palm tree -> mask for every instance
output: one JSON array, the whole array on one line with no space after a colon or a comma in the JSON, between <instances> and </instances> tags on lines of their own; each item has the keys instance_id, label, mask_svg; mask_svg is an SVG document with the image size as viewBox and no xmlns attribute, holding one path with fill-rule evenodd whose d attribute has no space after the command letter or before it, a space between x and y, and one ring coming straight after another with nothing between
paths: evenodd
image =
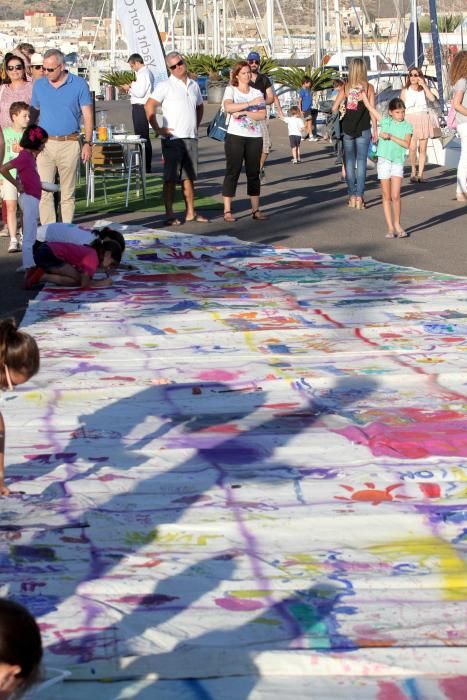
<instances>
[{"instance_id":1,"label":"palm tree","mask_svg":"<svg viewBox=\"0 0 467 700\"><path fill-rule=\"evenodd\" d=\"M320 66L312 71L311 67L309 70L297 67L292 67L278 68L273 73L274 81L294 90L300 90L302 86L303 80L307 75L311 80L311 88L314 92L326 89L332 86L334 80L339 77L338 72L333 69Z\"/></svg>"},{"instance_id":2,"label":"palm tree","mask_svg":"<svg viewBox=\"0 0 467 700\"><path fill-rule=\"evenodd\" d=\"M136 78L135 73L132 71L122 70L124 71L112 71L108 73L103 74L101 78L102 82L113 86L118 87L131 84Z\"/></svg>"}]
</instances>

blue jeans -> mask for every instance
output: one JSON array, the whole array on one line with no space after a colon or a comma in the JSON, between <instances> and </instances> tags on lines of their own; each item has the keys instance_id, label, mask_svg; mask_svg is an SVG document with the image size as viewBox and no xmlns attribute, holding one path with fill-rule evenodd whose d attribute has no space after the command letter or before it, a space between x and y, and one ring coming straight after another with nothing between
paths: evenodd
<instances>
[{"instance_id":1,"label":"blue jeans","mask_svg":"<svg viewBox=\"0 0 467 700\"><path fill-rule=\"evenodd\" d=\"M355 138L344 133L343 140L347 183L349 196L363 197L365 186L367 162L368 149L371 137L371 130L369 129L362 132L361 136Z\"/></svg>"}]
</instances>

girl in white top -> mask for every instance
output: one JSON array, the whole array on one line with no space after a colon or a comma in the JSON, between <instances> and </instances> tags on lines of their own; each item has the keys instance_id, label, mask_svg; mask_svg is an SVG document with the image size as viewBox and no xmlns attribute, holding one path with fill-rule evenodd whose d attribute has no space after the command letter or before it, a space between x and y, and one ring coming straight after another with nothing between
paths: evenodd
<instances>
[{"instance_id":1,"label":"girl in white top","mask_svg":"<svg viewBox=\"0 0 467 700\"><path fill-rule=\"evenodd\" d=\"M234 66L231 72L231 84L226 88L222 102L224 111L230 115L225 142L226 170L222 191L224 202L224 219L227 223L236 221L231 212L233 198L235 194L239 176L244 162L247 179L247 192L250 198L252 209L252 219L261 220L268 218L259 210L260 180L260 164L262 149L262 131L260 122L266 118L266 110L263 93L249 85L251 78L251 70L247 61L241 61Z\"/></svg>"},{"instance_id":2,"label":"girl in white top","mask_svg":"<svg viewBox=\"0 0 467 700\"><path fill-rule=\"evenodd\" d=\"M413 134L410 145L409 154L411 165L410 183L422 182L426 158L427 144L428 138L433 138L435 125L429 110L429 105L435 102L436 97L427 86L423 74L419 68L414 67L409 70L405 88L401 92L400 97L406 105L405 119L413 126ZM417 144L419 158L417 175Z\"/></svg>"}]
</instances>

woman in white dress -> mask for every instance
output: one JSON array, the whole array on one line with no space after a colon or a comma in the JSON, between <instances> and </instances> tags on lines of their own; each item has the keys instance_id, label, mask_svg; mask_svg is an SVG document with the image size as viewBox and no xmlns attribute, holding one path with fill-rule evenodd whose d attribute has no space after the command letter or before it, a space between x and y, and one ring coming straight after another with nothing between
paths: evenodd
<instances>
[{"instance_id":1,"label":"woman in white dress","mask_svg":"<svg viewBox=\"0 0 467 700\"><path fill-rule=\"evenodd\" d=\"M433 138L435 124L429 108L431 104L435 102L436 98L427 85L422 72L419 68L414 67L409 70L405 88L401 90L400 97L406 106L405 119L414 127L409 152L411 167L410 183L422 182L426 160L428 138ZM417 145L418 147L418 174L417 171Z\"/></svg>"}]
</instances>

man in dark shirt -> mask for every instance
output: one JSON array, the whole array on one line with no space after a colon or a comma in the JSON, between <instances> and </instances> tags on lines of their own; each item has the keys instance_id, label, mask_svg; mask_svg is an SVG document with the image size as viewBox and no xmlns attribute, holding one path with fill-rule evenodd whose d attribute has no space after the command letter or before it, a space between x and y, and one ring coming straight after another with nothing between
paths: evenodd
<instances>
[{"instance_id":1,"label":"man in dark shirt","mask_svg":"<svg viewBox=\"0 0 467 700\"><path fill-rule=\"evenodd\" d=\"M266 106L274 104L277 110L279 117L283 117L284 115L279 101L273 90L272 83L268 76L259 72L260 62L260 54L255 51L251 51L247 57L247 61L250 67L251 75L250 86L262 92L265 99ZM265 178L264 165L271 149L271 141L268 124L268 119L261 122L263 134L263 149L260 164L260 177L263 182Z\"/></svg>"}]
</instances>

